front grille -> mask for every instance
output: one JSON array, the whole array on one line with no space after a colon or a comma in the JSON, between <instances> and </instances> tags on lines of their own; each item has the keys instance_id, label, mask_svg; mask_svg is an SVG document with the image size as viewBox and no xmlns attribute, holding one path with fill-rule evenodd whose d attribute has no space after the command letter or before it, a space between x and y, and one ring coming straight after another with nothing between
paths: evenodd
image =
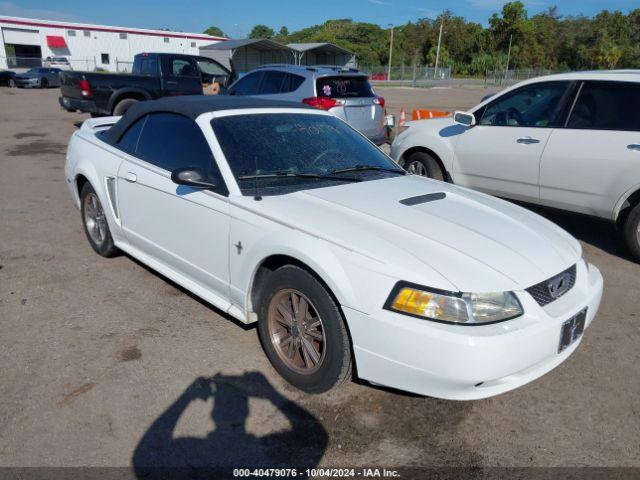
<instances>
[{"instance_id":1,"label":"front grille","mask_svg":"<svg viewBox=\"0 0 640 480\"><path fill-rule=\"evenodd\" d=\"M526 290L536 301L539 305L543 307L556 300L568 292L574 286L576 278L576 265L573 265L572 267L548 279L526 289Z\"/></svg>"}]
</instances>

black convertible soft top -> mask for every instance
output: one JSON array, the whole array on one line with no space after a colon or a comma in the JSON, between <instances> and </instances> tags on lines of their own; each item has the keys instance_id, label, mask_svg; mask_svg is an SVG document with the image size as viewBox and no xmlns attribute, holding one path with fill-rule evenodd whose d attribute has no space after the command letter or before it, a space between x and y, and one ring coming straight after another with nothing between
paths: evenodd
<instances>
[{"instance_id":1,"label":"black convertible soft top","mask_svg":"<svg viewBox=\"0 0 640 480\"><path fill-rule=\"evenodd\" d=\"M225 110L263 108L288 108L313 109L308 105L301 103L259 99L261 98L218 95L214 96L190 95L186 96L163 97L157 100L138 102L131 106L119 121L103 134L108 143L116 143L128 128L132 124L140 118L150 113L162 112L179 114L195 120L199 116L204 113Z\"/></svg>"}]
</instances>

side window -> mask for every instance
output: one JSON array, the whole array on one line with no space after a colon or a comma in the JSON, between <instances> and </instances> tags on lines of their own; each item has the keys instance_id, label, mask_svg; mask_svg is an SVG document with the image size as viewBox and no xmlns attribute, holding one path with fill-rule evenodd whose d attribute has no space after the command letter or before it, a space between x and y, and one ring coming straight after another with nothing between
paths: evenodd
<instances>
[{"instance_id":1,"label":"side window","mask_svg":"<svg viewBox=\"0 0 640 480\"><path fill-rule=\"evenodd\" d=\"M213 61L209 60L198 59L197 63L202 73L207 74L213 76L222 76L230 74L226 71L225 71L223 67L217 63Z\"/></svg>"},{"instance_id":2,"label":"side window","mask_svg":"<svg viewBox=\"0 0 640 480\"><path fill-rule=\"evenodd\" d=\"M288 77L288 81L285 81L286 86L286 90L283 89L283 91L290 92L292 92L298 89L302 84L305 80L305 78L301 76L293 74L289 74Z\"/></svg>"},{"instance_id":3,"label":"side window","mask_svg":"<svg viewBox=\"0 0 640 480\"><path fill-rule=\"evenodd\" d=\"M640 131L640 116L638 112L640 108L640 83L616 82L584 82L567 123L566 128L632 131Z\"/></svg>"},{"instance_id":4,"label":"side window","mask_svg":"<svg viewBox=\"0 0 640 480\"><path fill-rule=\"evenodd\" d=\"M283 92L283 85L288 76L285 72L275 71L264 71L263 77L259 92L261 94L277 94Z\"/></svg>"},{"instance_id":5,"label":"side window","mask_svg":"<svg viewBox=\"0 0 640 480\"><path fill-rule=\"evenodd\" d=\"M252 73L251 73L238 80L231 90L230 94L237 95L253 95L257 94L263 72L261 71Z\"/></svg>"},{"instance_id":6,"label":"side window","mask_svg":"<svg viewBox=\"0 0 640 480\"><path fill-rule=\"evenodd\" d=\"M140 74L143 75L156 76L158 73L158 66L156 58L142 58L140 65Z\"/></svg>"},{"instance_id":7,"label":"side window","mask_svg":"<svg viewBox=\"0 0 640 480\"><path fill-rule=\"evenodd\" d=\"M213 157L209 146L201 130L193 120L179 115L166 113L155 113L147 116L147 119L139 139L135 155L140 158L167 171L171 171L182 168L193 167L201 169L215 184L220 186L217 192L226 194L226 187Z\"/></svg>"},{"instance_id":8,"label":"side window","mask_svg":"<svg viewBox=\"0 0 640 480\"><path fill-rule=\"evenodd\" d=\"M199 72L189 60L181 59L172 59L171 64L170 71L173 76L192 77L199 77Z\"/></svg>"},{"instance_id":9,"label":"side window","mask_svg":"<svg viewBox=\"0 0 640 480\"><path fill-rule=\"evenodd\" d=\"M147 117L145 116L137 121L127 129L123 135L120 138L118 142L118 147L131 155L135 155L136 149L141 132Z\"/></svg>"},{"instance_id":10,"label":"side window","mask_svg":"<svg viewBox=\"0 0 640 480\"><path fill-rule=\"evenodd\" d=\"M561 108L563 96L568 86L568 82L547 82L523 87L496 100L487 106L479 122L480 125L505 126L549 127L554 126L554 121Z\"/></svg>"}]
</instances>

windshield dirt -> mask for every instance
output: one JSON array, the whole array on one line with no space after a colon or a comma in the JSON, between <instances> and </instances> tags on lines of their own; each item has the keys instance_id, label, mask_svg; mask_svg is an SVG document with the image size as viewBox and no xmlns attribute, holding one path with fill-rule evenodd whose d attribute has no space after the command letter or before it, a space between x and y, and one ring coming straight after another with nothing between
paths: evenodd
<instances>
[{"instance_id":1,"label":"windshield dirt","mask_svg":"<svg viewBox=\"0 0 640 480\"><path fill-rule=\"evenodd\" d=\"M403 170L364 137L336 117L325 115L291 113L287 114L248 114L223 117L212 120L213 129L243 194L254 194L257 187L263 195L286 193L297 190L343 184L356 177L359 182L404 174Z\"/></svg>"}]
</instances>

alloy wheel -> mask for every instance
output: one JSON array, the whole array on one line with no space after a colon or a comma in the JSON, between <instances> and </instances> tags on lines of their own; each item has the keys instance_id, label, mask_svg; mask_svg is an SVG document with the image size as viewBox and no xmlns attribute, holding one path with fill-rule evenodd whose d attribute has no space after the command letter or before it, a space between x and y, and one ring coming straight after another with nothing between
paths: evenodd
<instances>
[{"instance_id":1,"label":"alloy wheel","mask_svg":"<svg viewBox=\"0 0 640 480\"><path fill-rule=\"evenodd\" d=\"M269 304L268 313L268 326L269 338L278 355L288 368L300 374L309 375L317 371L322 364L325 357L326 345L323 323L312 302L302 293L294 289L283 289L276 293Z\"/></svg>"},{"instance_id":2,"label":"alloy wheel","mask_svg":"<svg viewBox=\"0 0 640 480\"><path fill-rule=\"evenodd\" d=\"M105 215L100 202L96 194L92 192L87 194L83 205L83 215L87 231L91 239L97 246L101 246L107 238L107 225Z\"/></svg>"}]
</instances>

